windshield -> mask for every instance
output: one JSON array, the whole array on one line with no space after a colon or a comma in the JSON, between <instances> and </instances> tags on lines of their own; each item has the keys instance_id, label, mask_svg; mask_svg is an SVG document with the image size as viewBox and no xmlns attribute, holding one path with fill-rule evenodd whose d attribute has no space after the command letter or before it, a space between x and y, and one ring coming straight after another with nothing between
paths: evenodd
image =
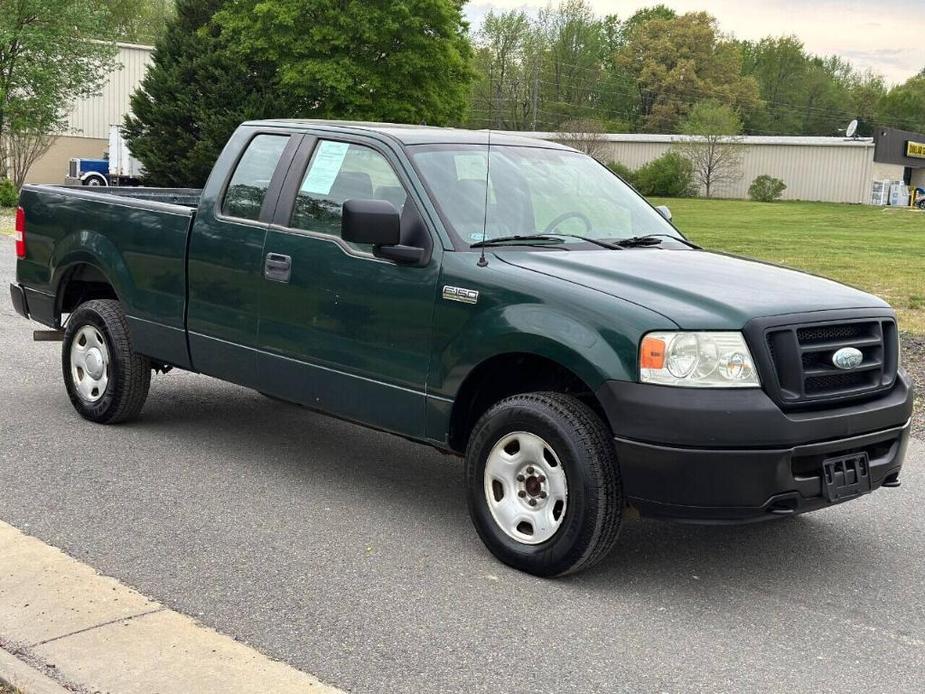
<instances>
[{"instance_id":1,"label":"windshield","mask_svg":"<svg viewBox=\"0 0 925 694\"><path fill-rule=\"evenodd\" d=\"M414 162L447 223L461 244L470 246L483 240L483 225L486 240L534 234L561 234L564 242L582 242L570 236L617 240L653 234L681 237L667 221L616 175L590 157L573 151L519 146L491 146L487 216L485 207L486 201L487 147L483 145L428 145L409 148Z\"/></svg>"}]
</instances>

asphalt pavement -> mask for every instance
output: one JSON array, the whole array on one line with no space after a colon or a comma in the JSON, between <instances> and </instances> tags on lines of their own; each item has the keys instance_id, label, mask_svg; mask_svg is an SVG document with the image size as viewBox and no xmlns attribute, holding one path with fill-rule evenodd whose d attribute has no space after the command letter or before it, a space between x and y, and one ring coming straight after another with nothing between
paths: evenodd
<instances>
[{"instance_id":1,"label":"asphalt pavement","mask_svg":"<svg viewBox=\"0 0 925 694\"><path fill-rule=\"evenodd\" d=\"M842 506L794 519L742 527L702 527L628 521L615 552L596 569L566 579L542 580L515 572L496 562L482 547L466 515L461 461L410 443L290 406L206 377L174 372L156 377L140 420L107 428L85 422L73 411L62 386L59 343L32 343L33 325L13 314L6 288L13 275L12 241L0 239L0 518L148 595L333 685L359 692L696 691L925 691L925 445L914 440L899 490L884 490Z\"/></svg>"}]
</instances>

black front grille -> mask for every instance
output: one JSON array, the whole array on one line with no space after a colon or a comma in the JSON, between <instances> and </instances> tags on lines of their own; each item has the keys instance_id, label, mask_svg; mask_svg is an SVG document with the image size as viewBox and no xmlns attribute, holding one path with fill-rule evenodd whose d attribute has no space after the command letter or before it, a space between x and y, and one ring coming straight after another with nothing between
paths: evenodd
<instances>
[{"instance_id":1,"label":"black front grille","mask_svg":"<svg viewBox=\"0 0 925 694\"><path fill-rule=\"evenodd\" d=\"M768 355L776 381L769 390L783 405L804 405L841 399L863 397L891 388L895 382L898 366L898 342L895 322L891 317L861 320L778 326L768 329L765 334ZM842 369L835 366L833 359L836 352L845 347L853 347L863 354L862 362L852 369Z\"/></svg>"},{"instance_id":2,"label":"black front grille","mask_svg":"<svg viewBox=\"0 0 925 694\"><path fill-rule=\"evenodd\" d=\"M822 393L832 393L866 386L869 379L866 373L855 372L857 373L847 373L808 377L805 382L806 388L806 393L810 395Z\"/></svg>"},{"instance_id":3,"label":"black front grille","mask_svg":"<svg viewBox=\"0 0 925 694\"><path fill-rule=\"evenodd\" d=\"M797 333L798 340L802 344L817 344L835 340L841 340L857 338L865 335L867 327L866 324L850 324L844 325L819 326L810 328L798 328Z\"/></svg>"}]
</instances>

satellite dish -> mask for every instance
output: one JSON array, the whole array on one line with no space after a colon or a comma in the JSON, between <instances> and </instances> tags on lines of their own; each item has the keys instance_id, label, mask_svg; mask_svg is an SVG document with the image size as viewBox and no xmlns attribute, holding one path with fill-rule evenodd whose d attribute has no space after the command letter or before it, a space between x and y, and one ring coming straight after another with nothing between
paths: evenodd
<instances>
[{"instance_id":1,"label":"satellite dish","mask_svg":"<svg viewBox=\"0 0 925 694\"><path fill-rule=\"evenodd\" d=\"M854 118L848 126L845 133L846 137L851 138L855 136L857 131L858 125L858 120Z\"/></svg>"}]
</instances>

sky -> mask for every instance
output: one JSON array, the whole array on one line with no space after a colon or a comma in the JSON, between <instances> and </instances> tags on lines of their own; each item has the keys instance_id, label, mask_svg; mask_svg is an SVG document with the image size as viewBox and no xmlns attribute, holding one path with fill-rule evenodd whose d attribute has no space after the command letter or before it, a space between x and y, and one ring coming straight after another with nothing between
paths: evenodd
<instances>
[{"instance_id":1,"label":"sky","mask_svg":"<svg viewBox=\"0 0 925 694\"><path fill-rule=\"evenodd\" d=\"M862 69L869 68L883 75L890 84L902 82L925 68L925 3L921 0L801 0L762 0L758 2L743 0L661 0L667 5L679 12L706 10L717 18L722 30L741 39L756 39L769 35L797 34L810 52L822 55L838 54ZM485 13L491 9L500 10L522 8L532 13L547 6L546 0L471 0L467 6L467 15L473 27L477 27ZM601 15L614 13L621 17L627 17L639 8L657 4L657 0L642 2L634 0L589 0L591 6Z\"/></svg>"}]
</instances>

